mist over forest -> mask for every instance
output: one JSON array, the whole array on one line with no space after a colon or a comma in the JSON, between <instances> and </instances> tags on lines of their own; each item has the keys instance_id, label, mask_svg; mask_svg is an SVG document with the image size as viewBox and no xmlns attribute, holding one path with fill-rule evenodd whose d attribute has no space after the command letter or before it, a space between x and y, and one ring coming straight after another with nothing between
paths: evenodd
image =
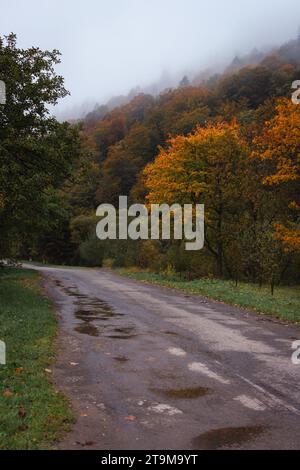
<instances>
[{"instance_id":1,"label":"mist over forest","mask_svg":"<svg viewBox=\"0 0 300 470\"><path fill-rule=\"evenodd\" d=\"M31 0L25 2L1 0L0 30L2 35L14 32L18 35L19 46L25 48L35 45L47 50L58 49L62 54L62 61L56 70L63 76L70 95L60 101L53 111L60 120L81 118L95 106L105 104L112 98L132 94L139 87L141 91L155 95L169 87L175 87L186 74L192 83L215 72L222 73L235 57L244 57L256 50L263 54L294 38L297 34L300 21L300 3L296 0L263 0L234 0L220 1L188 0L184 3L180 0L115 0L108 2L104 0L90 0L86 3L54 0L38 2Z\"/></svg>"}]
</instances>

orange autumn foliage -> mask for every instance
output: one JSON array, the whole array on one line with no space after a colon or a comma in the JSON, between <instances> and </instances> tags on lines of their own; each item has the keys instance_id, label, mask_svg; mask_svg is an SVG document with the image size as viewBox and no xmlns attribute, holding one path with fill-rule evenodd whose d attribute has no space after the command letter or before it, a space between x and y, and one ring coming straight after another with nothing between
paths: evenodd
<instances>
[{"instance_id":1,"label":"orange autumn foliage","mask_svg":"<svg viewBox=\"0 0 300 470\"><path fill-rule=\"evenodd\" d=\"M268 174L264 176L263 181L264 185L276 187L281 190L287 202L287 213L290 213L291 217L285 224L279 223L275 224L276 233L276 237L282 241L287 251L300 251L300 183L300 106L295 105L289 99L281 99L276 108L276 116L271 120L266 122L262 134L255 141L256 149L252 156L259 158L268 165Z\"/></svg>"},{"instance_id":2,"label":"orange autumn foliage","mask_svg":"<svg viewBox=\"0 0 300 470\"><path fill-rule=\"evenodd\" d=\"M215 196L215 204L221 198L227 198L226 194L233 190L231 181L237 167L237 162L244 151L244 145L239 136L237 124L220 123L215 125L210 124L205 128L197 126L195 131L187 136L177 136L169 140L169 145L167 149L160 148L160 153L153 163L149 164L144 170L145 184L148 191L147 199L151 203L159 203L163 202L170 203L176 202L183 203L199 203Z\"/></svg>"},{"instance_id":3,"label":"orange autumn foliage","mask_svg":"<svg viewBox=\"0 0 300 470\"><path fill-rule=\"evenodd\" d=\"M225 250L235 229L232 223L233 215L241 212L240 202L243 191L243 177L246 173L247 157L247 147L239 135L239 126L234 122L230 124L225 123L211 124L204 128L197 126L194 132L186 136L177 136L169 140L169 147L165 149L161 148L158 156L155 161L147 166L144 171L145 186L148 191L147 199L151 203L165 203L172 204L201 203L205 205L206 243L210 251L214 256L217 263L219 276L223 274Z\"/></svg>"}]
</instances>

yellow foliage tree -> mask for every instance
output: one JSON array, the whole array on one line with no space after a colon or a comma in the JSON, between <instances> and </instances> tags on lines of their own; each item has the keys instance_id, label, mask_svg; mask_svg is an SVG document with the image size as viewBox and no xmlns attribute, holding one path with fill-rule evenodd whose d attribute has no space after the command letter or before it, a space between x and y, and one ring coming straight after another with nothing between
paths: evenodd
<instances>
[{"instance_id":1,"label":"yellow foliage tree","mask_svg":"<svg viewBox=\"0 0 300 470\"><path fill-rule=\"evenodd\" d=\"M264 185L272 187L275 195L277 190L278 196L285 204L283 217L275 224L276 234L277 238L282 241L287 251L296 251L300 252L300 106L294 105L289 99L281 99L276 108L276 113L273 119L266 122L262 133L255 141L256 149L252 155L261 159L266 164L266 174L263 180Z\"/></svg>"},{"instance_id":2,"label":"yellow foliage tree","mask_svg":"<svg viewBox=\"0 0 300 470\"><path fill-rule=\"evenodd\" d=\"M222 123L209 125L205 128L198 126L195 131L187 136L178 136L170 139L168 149L161 148L158 156L154 162L148 165L144 171L145 185L148 191L147 199L151 203L194 203L201 203L205 205L206 245L217 260L219 274L223 275L224 251L229 234L229 223L232 231L232 219L239 212L242 190L243 178L241 177L245 170L247 162L247 147L240 137L238 125L234 121L232 124Z\"/></svg>"}]
</instances>

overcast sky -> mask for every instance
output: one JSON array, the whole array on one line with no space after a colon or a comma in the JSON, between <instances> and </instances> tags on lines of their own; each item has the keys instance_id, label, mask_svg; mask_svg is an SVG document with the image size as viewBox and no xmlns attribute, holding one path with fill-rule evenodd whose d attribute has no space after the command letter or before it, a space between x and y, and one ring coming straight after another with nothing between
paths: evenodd
<instances>
[{"instance_id":1,"label":"overcast sky","mask_svg":"<svg viewBox=\"0 0 300 470\"><path fill-rule=\"evenodd\" d=\"M155 81L166 71L172 74L187 70L198 70L210 64L220 63L223 58L230 60L234 54L248 52L255 47L279 44L295 36L300 24L300 0L83 0L0 0L0 35L7 34L12 31L17 34L20 47L28 47L34 45L46 49L59 49L62 53L62 63L58 70L65 77L66 85L72 95L60 105L60 109L90 100L100 102L104 101L112 95L126 93L132 88L138 85L144 86Z\"/></svg>"}]
</instances>

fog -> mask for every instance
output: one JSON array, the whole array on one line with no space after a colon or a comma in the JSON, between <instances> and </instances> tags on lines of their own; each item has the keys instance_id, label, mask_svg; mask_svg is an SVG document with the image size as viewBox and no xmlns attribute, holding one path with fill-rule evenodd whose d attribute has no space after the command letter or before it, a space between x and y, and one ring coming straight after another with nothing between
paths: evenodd
<instances>
[{"instance_id":1,"label":"fog","mask_svg":"<svg viewBox=\"0 0 300 470\"><path fill-rule=\"evenodd\" d=\"M191 74L211 66L216 69L232 59L234 55L248 53L255 47L260 49L280 44L296 36L300 22L300 0L94 0L76 1L68 0L0 0L0 35L16 32L21 47L38 46L45 49L59 49L62 54L62 62L56 70L64 76L67 89L71 92L71 96L63 100L56 109L56 114L75 118L83 104L89 109L95 102L102 103L113 95L126 94L136 86L145 87L169 76L170 84L186 73Z\"/></svg>"}]
</instances>

